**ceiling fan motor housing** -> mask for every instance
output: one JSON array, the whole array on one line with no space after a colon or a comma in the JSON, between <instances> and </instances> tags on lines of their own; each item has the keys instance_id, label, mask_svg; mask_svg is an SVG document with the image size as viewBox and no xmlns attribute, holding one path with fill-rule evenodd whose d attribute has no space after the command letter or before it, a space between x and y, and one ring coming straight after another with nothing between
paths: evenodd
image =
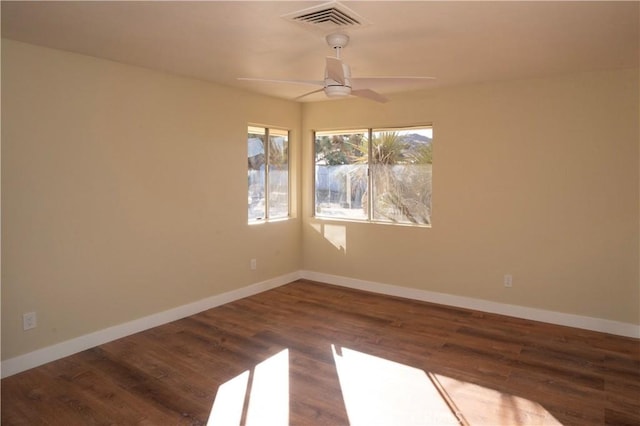
<instances>
[{"instance_id":1,"label":"ceiling fan motor housing","mask_svg":"<svg viewBox=\"0 0 640 426\"><path fill-rule=\"evenodd\" d=\"M344 80L344 84L343 84L328 77L328 73L325 69L325 94L329 97L335 98L336 97L345 97L350 95L352 90L351 83L351 79L350 68L346 63L342 63Z\"/></svg>"}]
</instances>

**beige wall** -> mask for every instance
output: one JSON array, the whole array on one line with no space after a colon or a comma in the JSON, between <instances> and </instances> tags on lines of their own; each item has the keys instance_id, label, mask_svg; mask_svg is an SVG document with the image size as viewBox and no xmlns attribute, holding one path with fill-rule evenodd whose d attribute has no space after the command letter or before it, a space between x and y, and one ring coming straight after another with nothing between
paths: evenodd
<instances>
[{"instance_id":1,"label":"beige wall","mask_svg":"<svg viewBox=\"0 0 640 426\"><path fill-rule=\"evenodd\" d=\"M303 188L310 187L313 174L311 132L316 129L410 125L434 123L433 225L431 229L318 220L312 218L312 193L303 194L303 228L304 268L313 271L451 294L635 324L640 324L638 199L638 119L638 69L499 83L445 89L398 97L386 104L373 104L357 100L305 104L303 108ZM513 289L504 289L502 280L505 273L513 274Z\"/></svg>"},{"instance_id":2,"label":"beige wall","mask_svg":"<svg viewBox=\"0 0 640 426\"><path fill-rule=\"evenodd\" d=\"M258 96L202 82L79 55L2 40L2 358L5 359L78 336L298 270L300 265L300 223L298 219L258 226L247 226L246 157L246 126L249 121L293 129L292 141L299 140L301 109L297 103ZM38 328L22 332L22 312L38 311ZM258 270L250 271L250 258L258 258ZM292 146L295 171L298 149Z\"/></svg>"},{"instance_id":3,"label":"beige wall","mask_svg":"<svg viewBox=\"0 0 640 426\"><path fill-rule=\"evenodd\" d=\"M445 293L639 324L639 208L640 204L638 79L636 70L449 88L402 96L385 105L356 100L300 104L259 96L199 81L54 50L2 40L2 359L7 359L55 343L301 269ZM435 142L433 228L419 228L317 220L312 218L312 129L434 124ZM293 187L298 199L293 220L257 226L246 225L246 126L248 122L292 128ZM38 311L39 328L22 332L22 312ZM501 286L503 273L514 274L514 287L508 291ZM258 258L258 271L249 271L249 258Z\"/></svg>"}]
</instances>

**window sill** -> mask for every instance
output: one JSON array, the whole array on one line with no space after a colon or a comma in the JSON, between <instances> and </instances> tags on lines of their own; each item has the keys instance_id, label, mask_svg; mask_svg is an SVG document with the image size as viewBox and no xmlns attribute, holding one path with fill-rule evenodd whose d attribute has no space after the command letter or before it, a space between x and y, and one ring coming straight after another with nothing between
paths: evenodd
<instances>
[{"instance_id":1,"label":"window sill","mask_svg":"<svg viewBox=\"0 0 640 426\"><path fill-rule=\"evenodd\" d=\"M432 228L432 224L425 224L403 223L395 222L375 221L366 219L346 218L341 218L325 216L314 216L311 218L318 221L327 222L351 223L360 224L370 224L372 225L395 226L417 228L425 228L429 229Z\"/></svg>"},{"instance_id":2,"label":"window sill","mask_svg":"<svg viewBox=\"0 0 640 426\"><path fill-rule=\"evenodd\" d=\"M289 215L288 217L276 218L260 219L250 220L248 221L248 225L252 226L254 225L258 225L270 223L284 222L289 220L293 218Z\"/></svg>"}]
</instances>

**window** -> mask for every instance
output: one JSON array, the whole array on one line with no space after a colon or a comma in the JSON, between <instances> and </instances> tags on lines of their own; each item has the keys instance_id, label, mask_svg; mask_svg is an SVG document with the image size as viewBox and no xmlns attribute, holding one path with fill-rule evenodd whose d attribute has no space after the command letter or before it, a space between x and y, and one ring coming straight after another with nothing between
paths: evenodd
<instances>
[{"instance_id":1,"label":"window","mask_svg":"<svg viewBox=\"0 0 640 426\"><path fill-rule=\"evenodd\" d=\"M345 131L333 131L315 132L315 213L317 217L363 220L376 222L431 225L432 161L432 127L422 127L395 129L365 129Z\"/></svg>"},{"instance_id":2,"label":"window","mask_svg":"<svg viewBox=\"0 0 640 426\"><path fill-rule=\"evenodd\" d=\"M285 218L289 216L289 175L288 146L289 134L287 130L248 126L248 133L247 151L248 159L248 220L252 222L269 219Z\"/></svg>"}]
</instances>

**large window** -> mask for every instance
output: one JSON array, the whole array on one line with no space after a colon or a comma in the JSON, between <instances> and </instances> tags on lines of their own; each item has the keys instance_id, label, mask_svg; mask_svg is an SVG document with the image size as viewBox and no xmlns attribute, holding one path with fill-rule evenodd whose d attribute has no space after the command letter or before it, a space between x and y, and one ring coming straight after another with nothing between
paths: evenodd
<instances>
[{"instance_id":1,"label":"large window","mask_svg":"<svg viewBox=\"0 0 640 426\"><path fill-rule=\"evenodd\" d=\"M286 218L289 214L289 167L288 154L289 148L288 144L289 136L287 130L248 126L248 220L252 222L268 219Z\"/></svg>"},{"instance_id":2,"label":"large window","mask_svg":"<svg viewBox=\"0 0 640 426\"><path fill-rule=\"evenodd\" d=\"M425 126L412 128L390 129L365 129L345 131L333 131L315 132L315 213L317 217L363 220L378 222L426 225L431 225L432 163L432 127Z\"/></svg>"}]
</instances>

